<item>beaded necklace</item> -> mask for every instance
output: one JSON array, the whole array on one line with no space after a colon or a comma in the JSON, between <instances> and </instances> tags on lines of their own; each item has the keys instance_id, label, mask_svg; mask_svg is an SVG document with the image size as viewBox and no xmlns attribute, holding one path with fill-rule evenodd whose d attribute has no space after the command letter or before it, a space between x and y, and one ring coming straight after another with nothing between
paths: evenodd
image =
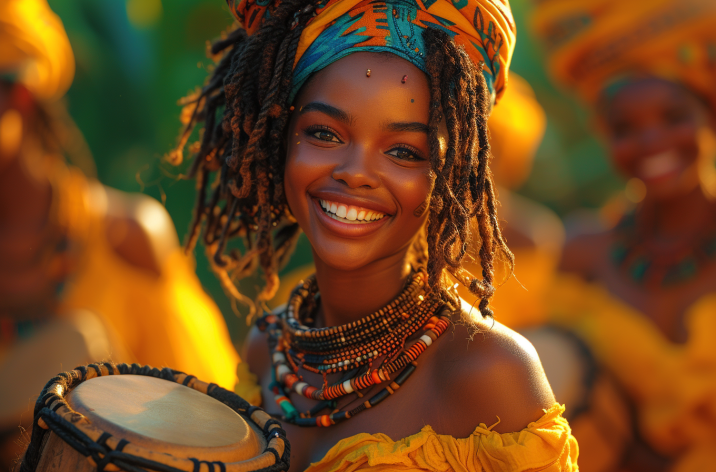
<instances>
[{"instance_id":1,"label":"beaded necklace","mask_svg":"<svg viewBox=\"0 0 716 472\"><path fill-rule=\"evenodd\" d=\"M636 214L632 212L623 217L615 229L616 237L611 249L611 258L618 268L637 284L655 287L667 287L686 282L698 276L699 271L712 264L716 261L716 228L712 215L708 215L698 237L684 243L679 247L667 253L660 253L653 250L648 244L649 238L638 228Z\"/></svg>"},{"instance_id":2,"label":"beaded necklace","mask_svg":"<svg viewBox=\"0 0 716 472\"><path fill-rule=\"evenodd\" d=\"M260 330L267 332L272 361L272 380L271 389L283 414L281 420L300 426L329 426L348 419L365 410L374 406L395 392L416 369L416 360L449 326L448 310L437 296L425 293L427 276L424 271L415 271L403 292L393 301L373 314L346 325L323 328L309 327L313 322L311 317L317 307L318 288L314 275L308 278L294 289L286 309L280 314L266 314L257 323ZM337 399L353 394L363 398L361 391L392 379L391 383L370 399L349 410L336 408ZM294 393L319 402L310 410L300 414L288 397ZM323 375L323 385L319 387L309 385L299 374L300 369ZM337 383L328 384L327 374L345 373ZM319 414L327 409L332 411L328 414Z\"/></svg>"}]
</instances>

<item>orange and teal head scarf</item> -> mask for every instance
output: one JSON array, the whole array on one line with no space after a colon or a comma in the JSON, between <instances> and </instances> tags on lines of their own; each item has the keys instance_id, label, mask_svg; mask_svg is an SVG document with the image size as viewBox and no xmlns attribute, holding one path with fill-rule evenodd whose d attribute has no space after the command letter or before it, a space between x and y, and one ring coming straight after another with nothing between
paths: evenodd
<instances>
[{"instance_id":1,"label":"orange and teal head scarf","mask_svg":"<svg viewBox=\"0 0 716 472\"><path fill-rule=\"evenodd\" d=\"M498 99L504 90L515 41L515 26L507 0L319 0L315 15L303 30L296 55L290 101L294 98L309 77L332 63L354 52L390 52L409 61L422 70L426 71L422 33L427 28L437 28L449 34L457 44L462 46L475 64L483 63L483 73L493 98ZM227 0L232 13L249 34L255 33L278 0Z\"/></svg>"},{"instance_id":2,"label":"orange and teal head scarf","mask_svg":"<svg viewBox=\"0 0 716 472\"><path fill-rule=\"evenodd\" d=\"M539 0L536 5L532 20L534 32L545 42L548 56L548 67L555 80L578 94L591 104L613 85L633 77L654 76L680 83L690 88L709 102L716 111L716 0L651 0L635 1L613 0Z\"/></svg>"}]
</instances>

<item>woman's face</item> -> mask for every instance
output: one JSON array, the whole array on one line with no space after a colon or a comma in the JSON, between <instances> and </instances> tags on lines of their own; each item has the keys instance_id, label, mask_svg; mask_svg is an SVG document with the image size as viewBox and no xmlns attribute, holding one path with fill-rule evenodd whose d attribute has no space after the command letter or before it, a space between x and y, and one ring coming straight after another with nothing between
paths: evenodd
<instances>
[{"instance_id":1,"label":"woman's face","mask_svg":"<svg viewBox=\"0 0 716 472\"><path fill-rule=\"evenodd\" d=\"M363 52L349 55L320 71L303 87L294 104L295 108L289 127L285 173L285 193L291 210L312 245L315 257L329 266L341 270L356 270L377 261L404 254L425 221L428 212L423 210L431 188L428 137L429 88L426 75L409 62L396 56Z\"/></svg>"},{"instance_id":2,"label":"woman's face","mask_svg":"<svg viewBox=\"0 0 716 472\"><path fill-rule=\"evenodd\" d=\"M670 198L690 192L699 184L699 168L704 161L713 159L713 141L714 134L711 117L706 108L695 96L681 86L664 80L652 78L633 82L625 86L611 98L605 108L603 117L606 127L611 157L616 168L628 178L638 178L646 184L646 198L659 200Z\"/></svg>"}]
</instances>

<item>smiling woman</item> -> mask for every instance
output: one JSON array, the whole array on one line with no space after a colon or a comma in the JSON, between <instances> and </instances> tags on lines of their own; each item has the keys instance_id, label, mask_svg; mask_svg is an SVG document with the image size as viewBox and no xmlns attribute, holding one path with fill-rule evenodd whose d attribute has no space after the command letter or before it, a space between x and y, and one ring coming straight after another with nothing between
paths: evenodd
<instances>
[{"instance_id":1,"label":"smiling woman","mask_svg":"<svg viewBox=\"0 0 716 472\"><path fill-rule=\"evenodd\" d=\"M594 234L582 235L566 243L561 269L573 275L559 284L563 296L577 302L559 310L575 315L565 322L585 339L604 369L617 380L633 407L635 431L622 434L636 439L615 440L615 421L602 428L604 417L624 417L613 394L606 400L592 400L592 432L580 438L579 418L573 422L586 457L595 457L593 470L671 470L685 472L709 469L716 461L716 424L702 412L716 410L716 363L713 322L716 309L716 168L716 60L716 3L710 0L633 2L628 5L617 0L574 2L570 0L545 0L535 9L535 27L549 47L549 64L555 78L575 92L592 108L613 164L637 189L638 204L613 228ZM620 464L605 464L605 453L592 447L599 444L627 449Z\"/></svg>"},{"instance_id":2,"label":"smiling woman","mask_svg":"<svg viewBox=\"0 0 716 472\"><path fill-rule=\"evenodd\" d=\"M267 283L256 304L271 298L278 285L277 269L289 256L297 233L303 230L311 244L317 273L299 284L284 307L261 317L247 341L240 394L254 389L254 399L285 423L295 469L302 470L576 470L577 446L546 381L533 348L525 339L490 319L495 257L512 260L497 223L496 203L490 171L486 121L493 101L502 94L514 41L514 28L508 4L494 0L445 1L291 0L279 2L228 2L240 25L212 47L222 58L202 91L187 101L187 127L173 158L178 161L194 126L203 121L205 130L191 169L200 184L190 246L201 236L229 293L243 299L233 282L261 267ZM462 268L469 240L480 242L474 252L482 274L475 276ZM456 295L455 280L481 299L475 312ZM244 253L226 252L226 242L234 236L243 241Z\"/></svg>"}]
</instances>

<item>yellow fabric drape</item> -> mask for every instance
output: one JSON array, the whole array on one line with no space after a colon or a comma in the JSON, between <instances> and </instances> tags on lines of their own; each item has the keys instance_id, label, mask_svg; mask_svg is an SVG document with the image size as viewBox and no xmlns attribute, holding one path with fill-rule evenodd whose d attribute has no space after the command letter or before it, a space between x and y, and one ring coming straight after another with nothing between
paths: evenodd
<instances>
[{"instance_id":1,"label":"yellow fabric drape","mask_svg":"<svg viewBox=\"0 0 716 472\"><path fill-rule=\"evenodd\" d=\"M659 452L675 457L675 470L681 472L706 470L716 463L716 386L716 293L705 296L689 308L686 317L689 336L687 344L676 344L666 339L645 316L613 297L602 286L587 283L575 276L562 275L555 283L555 289L550 298L554 304L555 320L578 333L588 344L600 363L612 372L636 404L639 427L644 438Z\"/></svg>"},{"instance_id":2,"label":"yellow fabric drape","mask_svg":"<svg viewBox=\"0 0 716 472\"><path fill-rule=\"evenodd\" d=\"M468 438L459 438L435 433L430 426L426 426L418 433L397 441L391 440L387 435L362 433L342 440L330 449L323 459L309 467L306 472L351 472L357 470L375 472L422 470L440 472L456 471L471 472L518 472L522 471L577 472L578 443L572 435L567 420L563 418L564 406L555 404L539 419L518 432L501 434L493 431L484 424L480 424ZM240 363L236 393L256 405L261 405L261 389L256 383L257 377Z\"/></svg>"},{"instance_id":3,"label":"yellow fabric drape","mask_svg":"<svg viewBox=\"0 0 716 472\"><path fill-rule=\"evenodd\" d=\"M425 426L418 434L396 441L383 434L359 434L338 442L322 460L310 466L306 472L348 472L358 470L375 472L423 470L428 471L500 472L541 471L577 471L578 447L567 422L562 416L565 407L555 404L538 420L519 432L499 434L481 423L468 438L459 438L436 434L430 426Z\"/></svg>"},{"instance_id":4,"label":"yellow fabric drape","mask_svg":"<svg viewBox=\"0 0 716 472\"><path fill-rule=\"evenodd\" d=\"M239 359L231 342L222 316L215 304L203 290L194 272L193 263L179 248L166 259L159 277L128 263L114 252L107 239L103 214L94 210L89 200L91 186L100 184L89 181L76 169L65 169L66 175L56 184L58 221L65 229L71 241L77 244L80 250L75 267L63 294L60 310L87 309L102 316L133 357L133 361L158 367L170 367L191 374L204 381L216 383L231 390L235 383L235 369Z\"/></svg>"},{"instance_id":5,"label":"yellow fabric drape","mask_svg":"<svg viewBox=\"0 0 716 472\"><path fill-rule=\"evenodd\" d=\"M9 73L16 75L15 79L26 86L37 100L54 100L62 97L71 84L75 71L74 56L61 21L50 9L45 0L0 0L0 74Z\"/></svg>"}]
</instances>

